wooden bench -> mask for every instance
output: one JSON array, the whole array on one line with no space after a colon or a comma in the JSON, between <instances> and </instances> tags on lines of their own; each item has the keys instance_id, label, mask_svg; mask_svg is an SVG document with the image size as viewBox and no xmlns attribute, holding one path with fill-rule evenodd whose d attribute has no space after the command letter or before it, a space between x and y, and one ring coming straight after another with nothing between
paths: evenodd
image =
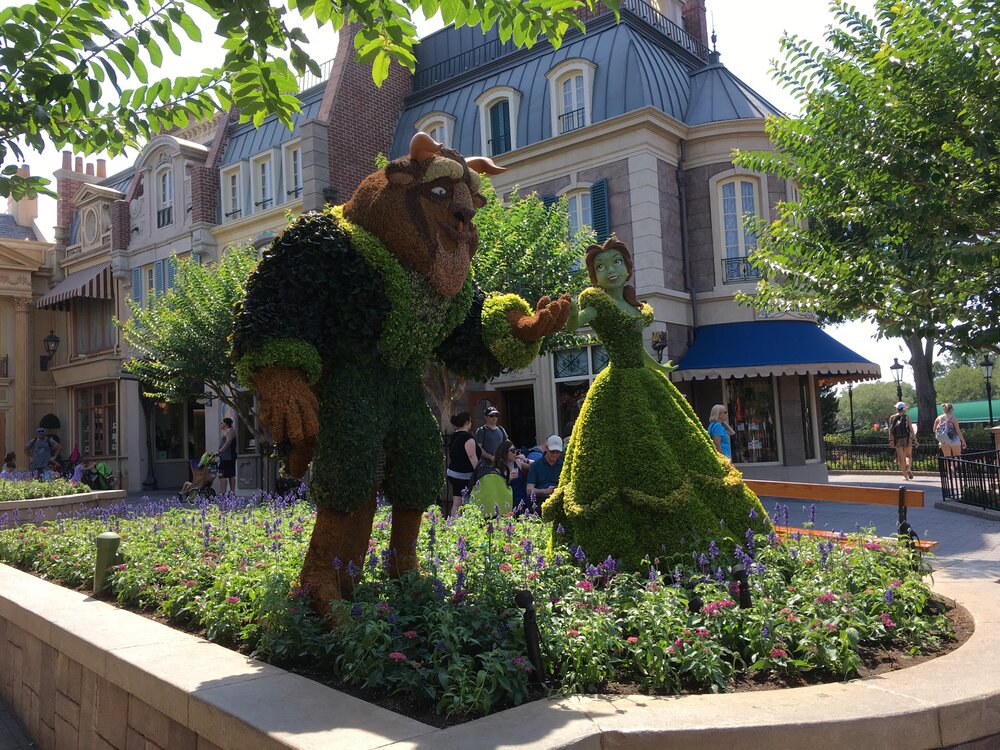
<instances>
[{"instance_id":1,"label":"wooden bench","mask_svg":"<svg viewBox=\"0 0 1000 750\"><path fill-rule=\"evenodd\" d=\"M898 529L910 529L906 517L908 507L924 508L924 490L901 487L897 489L881 487L868 487L853 485L822 484L746 479L744 483L759 496L810 501L848 502L883 505L895 505L898 509ZM810 529L775 526L780 536L788 536L794 533L815 537L839 539L841 535L834 532ZM920 551L932 551L939 543L931 540L915 540L914 544Z\"/></svg>"}]
</instances>

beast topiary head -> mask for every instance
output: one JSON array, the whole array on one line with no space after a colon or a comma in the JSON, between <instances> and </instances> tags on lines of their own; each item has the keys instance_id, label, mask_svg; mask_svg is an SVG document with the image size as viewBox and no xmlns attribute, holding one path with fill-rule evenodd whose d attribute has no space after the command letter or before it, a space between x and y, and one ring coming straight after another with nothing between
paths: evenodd
<instances>
[{"instance_id":1,"label":"beast topiary head","mask_svg":"<svg viewBox=\"0 0 1000 750\"><path fill-rule=\"evenodd\" d=\"M485 204L478 173L497 174L504 170L485 157L465 158L455 150L444 148L425 133L417 133L410 142L410 155L390 162L385 168L366 177L343 208L346 218L376 236L403 265L414 269L424 276L435 291L446 298L454 297L462 288L468 276L472 258L478 247L478 234L472 222L475 212Z\"/></svg>"}]
</instances>

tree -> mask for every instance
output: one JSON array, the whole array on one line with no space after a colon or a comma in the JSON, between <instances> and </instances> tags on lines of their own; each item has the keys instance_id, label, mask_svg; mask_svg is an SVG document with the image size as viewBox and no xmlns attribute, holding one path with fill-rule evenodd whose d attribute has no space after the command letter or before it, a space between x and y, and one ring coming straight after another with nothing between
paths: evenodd
<instances>
[{"instance_id":1,"label":"tree","mask_svg":"<svg viewBox=\"0 0 1000 750\"><path fill-rule=\"evenodd\" d=\"M232 385L236 382L235 367L230 355L229 337L233 329L236 307L246 296L246 281L257 262L257 251L249 245L229 249L217 264L203 266L192 260L170 260L176 263L176 284L164 294L154 296L145 308L129 299L130 319L116 322L131 355L122 368L138 377L145 394L158 400L182 403L203 392L211 392L236 412L241 422L257 437L255 421L238 400Z\"/></svg>"},{"instance_id":2,"label":"tree","mask_svg":"<svg viewBox=\"0 0 1000 750\"><path fill-rule=\"evenodd\" d=\"M897 396L894 383L881 381L873 383L863 383L853 387L853 410L856 428L871 430L873 424L879 423L881 429L891 415L895 413L895 407ZM850 408L846 389L843 389L839 397L839 413L847 418L845 422L849 423ZM902 388L904 401L912 402L915 390L908 383L904 383Z\"/></svg>"},{"instance_id":3,"label":"tree","mask_svg":"<svg viewBox=\"0 0 1000 750\"><path fill-rule=\"evenodd\" d=\"M979 400L985 399L985 382L979 368L959 365L950 369L947 373L935 380L935 386L938 399L940 403Z\"/></svg>"},{"instance_id":4,"label":"tree","mask_svg":"<svg viewBox=\"0 0 1000 750\"><path fill-rule=\"evenodd\" d=\"M291 24L289 10L296 10L303 19L314 19L318 28L339 29L349 22L358 26L353 42L360 62L372 65L373 80L381 85L392 61L414 70L416 31L411 14L419 9L427 18L439 13L444 24L496 27L502 40L530 46L544 35L556 47L569 27L584 28L575 11L595 8L596 0L540 0L529 3L509 3L504 0L408 0L404 3L373 0L290 0L271 4L270 0L191 0L188 4L208 14L208 24L190 14L182 0L37 0L30 4L0 9L0 163L0 196L32 196L39 190L51 194L44 178L17 176L14 161L23 160L23 147L43 150L48 140L58 148L68 145L84 153L106 152L114 156L165 129L208 118L235 105L243 118L258 124L272 112L287 126L298 108L296 76L308 70L319 75L319 67L301 47L308 39L302 27ZM201 42L201 26L212 24L226 54L221 65L194 76L153 78L149 72L164 65L164 48L174 55L182 54L182 35L190 42ZM602 1L617 12L617 0Z\"/></svg>"},{"instance_id":5,"label":"tree","mask_svg":"<svg viewBox=\"0 0 1000 750\"><path fill-rule=\"evenodd\" d=\"M587 230L571 236L566 197L550 208L534 194L521 197L515 189L503 203L487 178L483 178L483 193L487 204L476 213L475 222L479 235L479 249L472 261L474 278L486 289L502 293L515 293L532 302L543 296L566 292L576 293L587 284L587 273L583 261L586 247L594 241L594 232ZM439 362L430 364L424 374L424 385L438 412L442 427L446 426L456 404L464 393L466 381ZM580 344L579 338L563 330L543 339L540 354Z\"/></svg>"},{"instance_id":6,"label":"tree","mask_svg":"<svg viewBox=\"0 0 1000 750\"><path fill-rule=\"evenodd\" d=\"M999 346L992 326L1000 298L998 238L1000 234L1000 52L997 33L1000 10L989 0L876 0L874 19L858 12L844 0L833 5L836 24L826 33L827 50L792 35L782 38L784 61L776 66L776 76L801 102L801 117L769 120L767 127L774 152L737 154L737 163L744 168L775 174L797 185L800 200L779 205L777 221L759 228L759 244L752 261L765 277L754 296L743 299L764 310L814 310L827 322L862 317L875 323L881 335L902 337L909 349L920 409L920 430L929 433L935 402L932 368L934 345L962 350Z\"/></svg>"}]
</instances>

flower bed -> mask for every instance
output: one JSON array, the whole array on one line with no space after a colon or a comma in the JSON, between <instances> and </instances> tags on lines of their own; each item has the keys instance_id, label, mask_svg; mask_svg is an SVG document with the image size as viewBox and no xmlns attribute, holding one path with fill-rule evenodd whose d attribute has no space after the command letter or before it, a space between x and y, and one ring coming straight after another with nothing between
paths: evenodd
<instances>
[{"instance_id":1,"label":"flower bed","mask_svg":"<svg viewBox=\"0 0 1000 750\"><path fill-rule=\"evenodd\" d=\"M44 479L37 478L30 472L5 472L0 481L0 502L55 497L90 492L91 488L87 485L80 482L74 482L66 478Z\"/></svg>"},{"instance_id":2,"label":"flower bed","mask_svg":"<svg viewBox=\"0 0 1000 750\"><path fill-rule=\"evenodd\" d=\"M837 545L832 541L739 535L738 543L721 529L719 539L691 543L696 552L652 561L645 575L616 573L614 560L589 561L581 549L545 548L551 529L535 517L485 519L472 507L456 522L443 520L435 510L426 514L419 550L423 574L395 580L387 572L388 509L381 510L363 567L330 561L344 575L359 579L356 598L334 607L339 627L329 629L312 617L295 580L312 526L312 508L302 500L277 498L250 504L235 499L193 510L163 505L136 517L78 518L0 532L0 559L71 586L86 586L93 571L93 537L109 528L121 534L124 559L111 576L112 591L121 603L163 616L176 624L203 629L207 638L240 648L281 666L302 668L380 695L398 696L442 714L482 714L527 700L532 667L526 656L520 613L512 604L514 590L529 589L537 602L545 676L551 690L567 693L600 691L611 683L623 683L650 692L723 691L748 674L852 676L862 661L858 650L881 645L916 653L949 638L947 621L936 608L908 550L884 542ZM739 564L749 573L746 592L731 583ZM749 591L750 607L736 605Z\"/></svg>"}]
</instances>

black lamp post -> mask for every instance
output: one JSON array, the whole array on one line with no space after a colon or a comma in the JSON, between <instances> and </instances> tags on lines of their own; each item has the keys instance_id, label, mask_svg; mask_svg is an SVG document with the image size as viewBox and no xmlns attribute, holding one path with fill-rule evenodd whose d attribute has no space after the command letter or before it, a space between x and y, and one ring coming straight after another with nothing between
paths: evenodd
<instances>
[{"instance_id":1,"label":"black lamp post","mask_svg":"<svg viewBox=\"0 0 1000 750\"><path fill-rule=\"evenodd\" d=\"M902 402L902 388L901 388L904 366L898 362L898 358L894 358L894 364L889 367L892 372L893 377L895 381L897 393L897 400Z\"/></svg>"},{"instance_id":2,"label":"black lamp post","mask_svg":"<svg viewBox=\"0 0 1000 750\"><path fill-rule=\"evenodd\" d=\"M850 418L851 445L854 446L856 441L855 436L855 423L853 405L853 384L848 384L848 391Z\"/></svg>"},{"instance_id":3,"label":"black lamp post","mask_svg":"<svg viewBox=\"0 0 1000 750\"><path fill-rule=\"evenodd\" d=\"M46 371L50 360L54 357L58 349L60 343L60 339L54 332L54 330L50 330L50 334L43 339L43 345L45 354L40 357L40 370Z\"/></svg>"},{"instance_id":4,"label":"black lamp post","mask_svg":"<svg viewBox=\"0 0 1000 750\"><path fill-rule=\"evenodd\" d=\"M994 362L987 352L983 357L980 367L985 381L985 390L988 408L989 422L990 427L993 427L994 421L992 406L992 396L991 381Z\"/></svg>"}]
</instances>

